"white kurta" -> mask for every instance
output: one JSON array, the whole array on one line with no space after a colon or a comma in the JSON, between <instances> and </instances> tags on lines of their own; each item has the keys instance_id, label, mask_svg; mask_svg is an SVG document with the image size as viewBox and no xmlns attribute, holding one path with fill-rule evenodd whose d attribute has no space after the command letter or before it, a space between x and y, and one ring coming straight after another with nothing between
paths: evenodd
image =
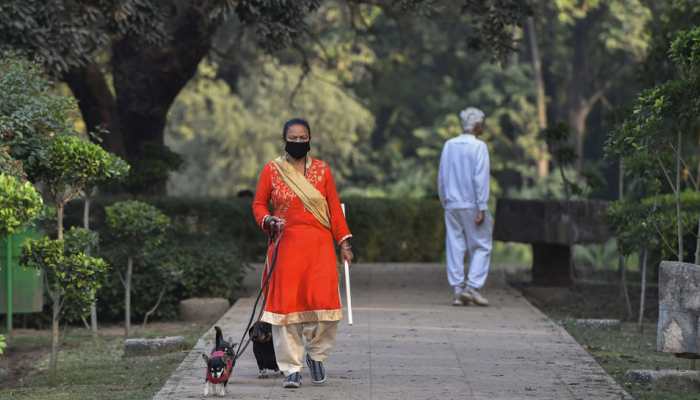
<instances>
[{"instance_id":1,"label":"white kurta","mask_svg":"<svg viewBox=\"0 0 700 400\"><path fill-rule=\"evenodd\" d=\"M478 289L484 286L488 273L491 254L493 221L488 211L489 185L490 176L488 148L485 143L471 134L463 134L446 142L443 148L440 163L438 182L438 190L441 202L445 210L447 267L448 280L451 286L460 288L466 285ZM478 225L474 222L478 211L485 211L486 218L482 224ZM465 283L464 262L465 253L469 256L469 274Z\"/></svg>"}]
</instances>

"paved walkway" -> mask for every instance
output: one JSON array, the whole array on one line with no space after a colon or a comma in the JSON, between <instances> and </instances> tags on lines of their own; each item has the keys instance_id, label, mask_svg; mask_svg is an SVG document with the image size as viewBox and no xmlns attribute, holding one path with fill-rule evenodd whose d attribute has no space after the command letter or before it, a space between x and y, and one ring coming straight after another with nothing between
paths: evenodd
<instances>
[{"instance_id":1,"label":"paved walkway","mask_svg":"<svg viewBox=\"0 0 700 400\"><path fill-rule=\"evenodd\" d=\"M326 363L329 379L324 387L312 386L305 370L303 387L298 390L282 389L280 378L260 380L252 351L248 350L236 368L226 397L233 399L413 399L466 400L557 399L631 399L566 332L529 304L520 294L501 283L497 273L493 274L485 293L493 304L487 308L450 306L444 268L433 264L374 264L354 266L352 271L354 326L349 326L343 321L334 352ZM210 351L214 337L211 330L200 341L154 399L202 399L204 365L200 353ZM238 301L218 323L227 335L239 337L249 314L253 300L246 298Z\"/></svg>"}]
</instances>

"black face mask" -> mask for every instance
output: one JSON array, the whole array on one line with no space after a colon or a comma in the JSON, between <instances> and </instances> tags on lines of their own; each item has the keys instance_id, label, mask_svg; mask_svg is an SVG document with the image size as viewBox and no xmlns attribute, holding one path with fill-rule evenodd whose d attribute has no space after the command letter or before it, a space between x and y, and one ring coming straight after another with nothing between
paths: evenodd
<instances>
[{"instance_id":1,"label":"black face mask","mask_svg":"<svg viewBox=\"0 0 700 400\"><path fill-rule=\"evenodd\" d=\"M292 157L296 159L300 159L306 156L310 149L310 141L304 142L293 142L287 141L285 148L286 152Z\"/></svg>"}]
</instances>

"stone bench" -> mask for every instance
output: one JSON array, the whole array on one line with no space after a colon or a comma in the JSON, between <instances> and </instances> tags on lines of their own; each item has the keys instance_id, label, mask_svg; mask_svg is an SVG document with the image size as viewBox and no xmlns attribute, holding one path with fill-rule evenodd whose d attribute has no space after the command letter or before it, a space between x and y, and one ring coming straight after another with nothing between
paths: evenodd
<instances>
[{"instance_id":1,"label":"stone bench","mask_svg":"<svg viewBox=\"0 0 700 400\"><path fill-rule=\"evenodd\" d=\"M572 259L571 248L574 244L604 243L612 237L606 221L607 202L593 200L568 202L560 200L524 200L501 198L497 202L494 232L494 239L506 242L515 242L531 244L533 256L532 275L534 284L544 286L567 286L572 284L570 273Z\"/></svg>"}]
</instances>

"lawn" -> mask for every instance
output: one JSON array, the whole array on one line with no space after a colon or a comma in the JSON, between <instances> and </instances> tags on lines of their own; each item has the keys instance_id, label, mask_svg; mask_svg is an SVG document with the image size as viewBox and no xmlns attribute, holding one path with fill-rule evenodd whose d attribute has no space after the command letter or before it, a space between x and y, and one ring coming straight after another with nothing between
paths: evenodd
<instances>
[{"instance_id":1,"label":"lawn","mask_svg":"<svg viewBox=\"0 0 700 400\"><path fill-rule=\"evenodd\" d=\"M648 385L628 383L624 378L624 374L631 369L689 369L689 361L677 358L670 354L656 352L656 337L655 324L649 323L645 324L644 333L640 334L637 325L633 323L625 323L618 329L585 328L572 323L564 323L564 327L585 349L591 353L602 367L635 398L641 400L696 400L700 397L699 393L677 393L665 390L655 390Z\"/></svg>"},{"instance_id":2,"label":"lawn","mask_svg":"<svg viewBox=\"0 0 700 400\"><path fill-rule=\"evenodd\" d=\"M699 393L684 393L652 388L648 385L627 382L624 376L628 370L637 369L689 369L690 365L688 360L677 358L671 354L656 352L657 289L653 286L649 288L646 298L646 317L642 334L635 322L624 322L620 328L607 329L584 327L573 323L573 319L586 318L601 318L626 319L627 312L620 294L619 286L615 284L581 283L571 288L540 288L516 284L523 292L526 298L551 318L561 322L567 330L598 362L615 380L638 400L696 400L700 397ZM635 315L639 304L639 286L632 284L629 289Z\"/></svg>"},{"instance_id":3,"label":"lawn","mask_svg":"<svg viewBox=\"0 0 700 400\"><path fill-rule=\"evenodd\" d=\"M101 335L96 339L85 329L69 328L65 334L63 349L59 356L57 380L55 387L49 384L48 373L48 354L50 350L49 331L17 330L5 356L0 357L0 367L10 368L9 376L0 383L0 399L35 400L92 400L96 399L133 400L150 399L184 358L186 351L154 356L123 358L123 339L121 327L101 329ZM135 331L138 337L149 337L183 335L191 348L208 326L184 323L154 323L144 331Z\"/></svg>"}]
</instances>

